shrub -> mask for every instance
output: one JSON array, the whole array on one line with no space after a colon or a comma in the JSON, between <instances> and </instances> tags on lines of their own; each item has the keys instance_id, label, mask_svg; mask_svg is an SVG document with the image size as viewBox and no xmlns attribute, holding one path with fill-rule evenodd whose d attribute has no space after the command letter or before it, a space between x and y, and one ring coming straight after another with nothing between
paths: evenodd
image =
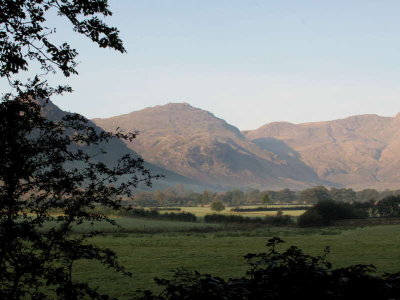
<instances>
[{"instance_id":1,"label":"shrub","mask_svg":"<svg viewBox=\"0 0 400 300\"><path fill-rule=\"evenodd\" d=\"M298 225L303 227L308 226L313 226L330 225L333 221L337 220L350 219L361 218L365 215L360 211L356 209L349 204L341 202L336 202L332 200L323 200L325 201L320 201L298 218Z\"/></svg>"},{"instance_id":2,"label":"shrub","mask_svg":"<svg viewBox=\"0 0 400 300\"><path fill-rule=\"evenodd\" d=\"M172 212L170 213L161 213L157 210L155 209L147 210L149 209L138 208L135 208L131 209L127 209L121 210L119 214L120 216L129 217L147 218L152 219L171 220L176 221L191 222L195 222L197 221L197 217L193 214L188 212L182 212L176 213Z\"/></svg>"},{"instance_id":3,"label":"shrub","mask_svg":"<svg viewBox=\"0 0 400 300\"><path fill-rule=\"evenodd\" d=\"M211 210L218 211L218 212L221 211L225 210L226 207L225 206L221 201L214 201L211 205Z\"/></svg>"},{"instance_id":4,"label":"shrub","mask_svg":"<svg viewBox=\"0 0 400 300\"><path fill-rule=\"evenodd\" d=\"M306 212L299 216L297 222L298 226L303 227L323 226L323 218L316 210L310 209L306 211Z\"/></svg>"},{"instance_id":5,"label":"shrub","mask_svg":"<svg viewBox=\"0 0 400 300\"><path fill-rule=\"evenodd\" d=\"M399 217L400 215L400 196L389 196L379 201L376 206L376 209L380 217Z\"/></svg>"},{"instance_id":6,"label":"shrub","mask_svg":"<svg viewBox=\"0 0 400 300\"><path fill-rule=\"evenodd\" d=\"M281 207L265 207L247 208L235 208L231 209L231 211L236 212L248 212L267 211L276 211L277 209L282 210L305 210L309 208L309 206L287 206L283 207L283 206Z\"/></svg>"},{"instance_id":7,"label":"shrub","mask_svg":"<svg viewBox=\"0 0 400 300\"><path fill-rule=\"evenodd\" d=\"M287 225L293 223L293 221L291 217L287 215L272 216L268 216L263 218L257 217L246 217L235 215L230 215L212 214L204 216L204 221L210 223L226 223L249 224L255 224L278 225Z\"/></svg>"},{"instance_id":8,"label":"shrub","mask_svg":"<svg viewBox=\"0 0 400 300\"><path fill-rule=\"evenodd\" d=\"M258 218L252 218L235 215L230 215L214 214L211 214L204 216L204 221L208 223L250 223L254 224L256 223L260 224L262 223L262 219L257 217Z\"/></svg>"},{"instance_id":9,"label":"shrub","mask_svg":"<svg viewBox=\"0 0 400 300\"><path fill-rule=\"evenodd\" d=\"M327 200L323 201L319 201L313 208L321 215L323 219L325 224L329 224L331 221L338 220L349 219L360 218L360 213L349 204L348 203L338 202L331 200Z\"/></svg>"},{"instance_id":10,"label":"shrub","mask_svg":"<svg viewBox=\"0 0 400 300\"><path fill-rule=\"evenodd\" d=\"M275 216L266 216L264 220L265 224L273 225L277 226L282 225L288 225L293 223L293 219L288 215L278 214Z\"/></svg>"}]
</instances>

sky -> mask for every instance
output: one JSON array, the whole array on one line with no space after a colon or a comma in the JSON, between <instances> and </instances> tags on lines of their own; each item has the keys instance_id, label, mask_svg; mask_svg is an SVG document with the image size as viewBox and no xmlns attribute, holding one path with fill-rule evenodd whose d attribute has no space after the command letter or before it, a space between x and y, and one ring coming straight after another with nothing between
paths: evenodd
<instances>
[{"instance_id":1,"label":"sky","mask_svg":"<svg viewBox=\"0 0 400 300\"><path fill-rule=\"evenodd\" d=\"M118 26L128 54L97 48L94 44L72 32L67 24L57 18L51 19L59 28L57 32L60 38L70 41L80 54L79 76L66 79L60 77L56 79L71 85L76 92L52 100L63 109L80 113L89 118L100 117L109 117L171 102L184 102L209 111L218 117L243 130L255 129L271 121L286 121L297 123L330 120L361 114L396 115L400 110L400 1L336 0L200 0L108 0L114 15L107 19L108 24Z\"/></svg>"}]
</instances>

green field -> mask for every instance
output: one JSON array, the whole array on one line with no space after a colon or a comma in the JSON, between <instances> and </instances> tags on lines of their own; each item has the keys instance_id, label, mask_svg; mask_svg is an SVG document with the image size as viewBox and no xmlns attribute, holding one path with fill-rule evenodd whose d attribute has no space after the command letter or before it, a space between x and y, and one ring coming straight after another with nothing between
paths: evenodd
<instances>
[{"instance_id":1,"label":"green field","mask_svg":"<svg viewBox=\"0 0 400 300\"><path fill-rule=\"evenodd\" d=\"M204 232L220 230L225 227L222 226L224 225L196 222L182 222L174 221L156 220L152 220L137 218L114 218L119 227L104 222L98 223L94 226L93 226L88 223L84 223L73 228L73 231L78 233L87 232L90 230L94 230L105 233L145 233L149 234L153 233L184 232Z\"/></svg>"},{"instance_id":2,"label":"green field","mask_svg":"<svg viewBox=\"0 0 400 300\"><path fill-rule=\"evenodd\" d=\"M266 240L273 236L279 236L287 242L283 247L295 244L311 254L321 254L325 246L331 246L329 258L337 267L353 264L375 264L381 272L393 272L400 271L400 225L387 225L359 228L335 228L311 229L266 227L249 230L235 230L228 231L219 226L199 223L186 223L167 221L152 221L120 218L117 222L128 227L132 233L122 232L111 233L96 237L93 241L98 245L116 250L121 262L133 273L133 278L125 277L107 269L94 262L81 261L75 268L75 278L90 282L94 286L98 286L100 290L114 296L126 299L138 288L146 288L157 289L153 282L154 277L169 277L173 269L182 266L225 277L244 275L246 268L245 262L242 258L246 253L264 251ZM209 232L211 226L217 232ZM160 234L155 232L161 229Z\"/></svg>"}]
</instances>

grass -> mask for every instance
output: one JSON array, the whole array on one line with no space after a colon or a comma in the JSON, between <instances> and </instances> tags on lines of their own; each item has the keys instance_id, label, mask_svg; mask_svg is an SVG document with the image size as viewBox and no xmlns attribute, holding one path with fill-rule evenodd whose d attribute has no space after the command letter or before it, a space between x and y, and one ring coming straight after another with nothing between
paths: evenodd
<instances>
[{"instance_id":1,"label":"grass","mask_svg":"<svg viewBox=\"0 0 400 300\"><path fill-rule=\"evenodd\" d=\"M94 230L104 233L151 233L184 232L204 232L215 231L223 229L223 225L205 223L183 222L163 220L153 220L138 218L114 218L113 220L121 227L114 226L108 223L103 222L92 225L89 222L73 227L73 231L77 233L83 233Z\"/></svg>"},{"instance_id":2,"label":"grass","mask_svg":"<svg viewBox=\"0 0 400 300\"><path fill-rule=\"evenodd\" d=\"M228 207L224 210L220 212L216 212L211 210L210 206L199 207L181 207L181 212L188 212L192 213L198 217L203 217L208 214L218 213L219 214L235 215L239 215L247 217L259 217L276 215L278 208L281 209L285 205L275 205L271 207L277 207L277 211L266 211L244 212L235 212L231 211L232 207ZM283 213L287 215L294 216L298 216L304 213L306 210L286 210L282 209ZM260 205L253 206L245 206L245 208L253 208L260 207ZM171 212L166 210L161 212Z\"/></svg>"},{"instance_id":3,"label":"grass","mask_svg":"<svg viewBox=\"0 0 400 300\"><path fill-rule=\"evenodd\" d=\"M88 281L94 286L98 286L100 290L122 299L128 299L136 289L141 288L157 289L153 281L154 277L166 278L171 276L171 270L181 266L225 277L242 276L247 268L242 256L250 252L261 252L266 250L265 245L267 239L273 236L278 236L287 242L283 247L296 245L308 253L316 255L321 254L326 245L331 247L331 253L328 259L333 262L335 267L346 266L352 264L375 264L381 272L393 272L400 271L400 256L399 252L400 238L400 225L389 225L359 228L334 228L312 229L263 227L249 231L224 231L204 233L191 232L178 226L204 226L200 223L175 224L179 222L157 221L132 220L119 220L136 229L145 224L147 228L160 228L161 222L169 229L160 233L115 233L97 237L92 240L97 245L110 248L116 251L122 264L134 274L132 278L122 276L93 262L83 261L76 265L74 277Z\"/></svg>"}]
</instances>

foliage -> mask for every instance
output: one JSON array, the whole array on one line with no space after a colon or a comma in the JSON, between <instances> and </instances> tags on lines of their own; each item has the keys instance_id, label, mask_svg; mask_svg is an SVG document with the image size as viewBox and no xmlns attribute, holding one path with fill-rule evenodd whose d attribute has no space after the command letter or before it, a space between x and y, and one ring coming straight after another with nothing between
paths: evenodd
<instances>
[{"instance_id":1,"label":"foliage","mask_svg":"<svg viewBox=\"0 0 400 300\"><path fill-rule=\"evenodd\" d=\"M104 215L90 211L96 204L115 209L121 208L121 196L130 197L134 187L140 182L150 185L151 175L143 168L142 160L133 158L127 155L121 158L116 166L111 168L100 162L94 163L91 156L83 150L85 146L96 145L115 138L133 139L133 135L115 134L98 132L87 124L85 119L77 115L69 115L58 122L50 121L40 115L41 105L28 100L7 100L0 103L0 135L3 137L0 142L0 244L0 299L17 299L27 296L44 299L43 286L54 286L59 297L71 299L80 298L83 294L93 298L101 297L85 283L75 282L72 278L72 267L78 259L92 259L124 273L124 268L118 264L115 254L108 249L101 249L85 242L87 237L93 236L94 232L81 235L72 235L71 229L74 224L79 224L85 221L104 221L114 223ZM45 231L40 229L48 222L53 222L54 226ZM50 214L52 209L61 210L62 214L55 216ZM122 175L129 176L120 181Z\"/></svg>"},{"instance_id":2,"label":"foliage","mask_svg":"<svg viewBox=\"0 0 400 300\"><path fill-rule=\"evenodd\" d=\"M353 190L348 188L336 188L332 187L329 192L331 199L338 202L344 202L353 203L355 200L356 202L356 197L357 193Z\"/></svg>"},{"instance_id":3,"label":"foliage","mask_svg":"<svg viewBox=\"0 0 400 300\"><path fill-rule=\"evenodd\" d=\"M70 87L60 85L52 88L48 85L46 76L59 71L66 77L77 73L77 51L66 42L57 45L52 42L57 39L56 29L48 21L50 16L58 15L70 23L74 31L87 37L101 48L111 48L120 52L126 52L115 28L108 26L102 19L111 15L107 0L6 0L0 2L0 77L10 82L11 92L2 94L0 106L0 217L0 299L17 299L26 298L39 299L54 298L67 299L96 298L107 299L86 283L77 281L71 276L75 261L83 259L94 260L117 271L128 274L118 262L115 253L108 249L102 249L89 243L87 239L94 236L95 232L84 234L72 234L72 227L81 223L103 221L113 224L104 214L92 212L95 206L100 205L114 209L120 209L122 197L130 198L133 190L140 181L150 185L152 177L143 166L143 161L126 155L120 158L114 167L92 160L93 156L86 153L86 149L118 138L131 141L136 134L106 133L89 126L87 120L78 115L66 115L62 120L50 121L43 116L52 95L73 91ZM55 216L49 212L60 209L62 214ZM32 70L38 70L43 74L33 74ZM54 224L51 228L43 229L48 224ZM20 80L31 75L24 83Z\"/></svg>"},{"instance_id":4,"label":"foliage","mask_svg":"<svg viewBox=\"0 0 400 300\"><path fill-rule=\"evenodd\" d=\"M231 278L227 280L210 274L202 274L198 272L184 269L177 269L172 279L164 279L156 278L155 280L158 285L163 287L163 291L157 295L150 291L144 291L139 298L147 300L198 299L277 299L369 299L397 299L400 291L400 273L376 275L375 267L371 265L354 265L344 268L334 269L326 258L330 248L326 248L322 256L313 256L306 254L298 247L292 246L282 252L278 251L278 245L284 242L279 238L274 237L267 242L268 252L255 254L251 253L244 256L248 266L248 270L244 276L239 278Z\"/></svg>"},{"instance_id":5,"label":"foliage","mask_svg":"<svg viewBox=\"0 0 400 300\"><path fill-rule=\"evenodd\" d=\"M354 209L358 211L362 216L369 217L377 217L379 216L376 208L375 202L372 200L371 200L367 202L353 202L351 205Z\"/></svg>"},{"instance_id":6,"label":"foliage","mask_svg":"<svg viewBox=\"0 0 400 300\"><path fill-rule=\"evenodd\" d=\"M293 222L291 217L287 215L267 216L263 218L257 217L245 217L237 215L230 215L212 214L204 216L204 221L210 223L226 223L249 224L257 224L262 225L260 224L275 225L288 225Z\"/></svg>"},{"instance_id":7,"label":"foliage","mask_svg":"<svg viewBox=\"0 0 400 300\"><path fill-rule=\"evenodd\" d=\"M264 207L246 208L247 207L241 208L232 208L231 211L236 212L249 212L268 211L276 211L277 209L286 210L306 210L310 207L308 206L292 206L278 207L274 206L276 207Z\"/></svg>"},{"instance_id":8,"label":"foliage","mask_svg":"<svg viewBox=\"0 0 400 300\"><path fill-rule=\"evenodd\" d=\"M184 212L174 213L176 212L159 213L159 211L155 209L150 209L152 210L146 209L135 208L131 209L122 209L118 214L119 216L128 217L134 217L154 219L167 220L177 221L190 222L195 222L197 221L197 217L193 214L188 212Z\"/></svg>"},{"instance_id":9,"label":"foliage","mask_svg":"<svg viewBox=\"0 0 400 300\"><path fill-rule=\"evenodd\" d=\"M269 194L265 194L262 198L262 203L265 205L269 204L271 200L270 199L268 195Z\"/></svg>"},{"instance_id":10,"label":"foliage","mask_svg":"<svg viewBox=\"0 0 400 300\"><path fill-rule=\"evenodd\" d=\"M53 14L63 17L71 23L74 31L87 37L97 44L102 48L112 48L121 52L126 52L118 35L118 29L109 26L100 18L112 15L106 0L44 0L40 1L30 0L17 1L13 0L0 1L0 77L11 79L12 75L24 71L28 71L34 67L33 63L39 64L42 71L46 73L61 70L64 76L69 76L77 73L76 67L77 65L76 58L78 54L67 42L57 45L52 42L53 38L51 36L56 34L56 28L48 27L47 18ZM16 87L20 86L22 82L13 82Z\"/></svg>"},{"instance_id":11,"label":"foliage","mask_svg":"<svg viewBox=\"0 0 400 300\"><path fill-rule=\"evenodd\" d=\"M378 215L382 217L399 217L400 215L400 196L390 196L383 199L376 204L376 208L375 208Z\"/></svg>"},{"instance_id":12,"label":"foliage","mask_svg":"<svg viewBox=\"0 0 400 300\"><path fill-rule=\"evenodd\" d=\"M221 201L227 206L258 205L263 205L263 197L266 196L270 199L270 203L295 205L306 204L314 204L320 200L326 200L330 199L341 202L354 203L369 202L372 198L378 201L386 197L400 195L400 190L386 190L380 192L372 189L357 191L345 188L333 188L329 189L318 187L298 192L287 189L276 191L266 190L262 191L255 189L250 189L246 191L235 190L223 192L204 191L199 193L187 190L178 185L177 187L156 191L143 191L136 194L134 200L131 204L134 206L148 207L161 206L165 207L174 206L199 206L208 205L215 201ZM317 192L322 190L322 193Z\"/></svg>"},{"instance_id":13,"label":"foliage","mask_svg":"<svg viewBox=\"0 0 400 300\"><path fill-rule=\"evenodd\" d=\"M299 198L300 203L309 204L314 204L320 201L328 200L332 200L328 190L324 187L322 186L318 186L316 187L311 188L301 191Z\"/></svg>"},{"instance_id":14,"label":"foliage","mask_svg":"<svg viewBox=\"0 0 400 300\"><path fill-rule=\"evenodd\" d=\"M325 223L324 222L323 218L316 210L310 209L298 217L297 222L298 226L303 227L316 227L321 226Z\"/></svg>"},{"instance_id":15,"label":"foliage","mask_svg":"<svg viewBox=\"0 0 400 300\"><path fill-rule=\"evenodd\" d=\"M365 189L358 192L357 191L356 197L356 201L361 202L365 202L376 201L380 199L381 199L380 193L374 189Z\"/></svg>"},{"instance_id":16,"label":"foliage","mask_svg":"<svg viewBox=\"0 0 400 300\"><path fill-rule=\"evenodd\" d=\"M226 210L225 209L225 205L220 201L213 201L215 202L211 203L211 210L219 212L220 211Z\"/></svg>"},{"instance_id":17,"label":"foliage","mask_svg":"<svg viewBox=\"0 0 400 300\"><path fill-rule=\"evenodd\" d=\"M323 200L325 201L320 201L298 218L298 226L311 226L330 225L333 221L338 220L359 218L363 217L367 217L362 211L357 210L351 205L346 203L333 201L334 200Z\"/></svg>"}]
</instances>

